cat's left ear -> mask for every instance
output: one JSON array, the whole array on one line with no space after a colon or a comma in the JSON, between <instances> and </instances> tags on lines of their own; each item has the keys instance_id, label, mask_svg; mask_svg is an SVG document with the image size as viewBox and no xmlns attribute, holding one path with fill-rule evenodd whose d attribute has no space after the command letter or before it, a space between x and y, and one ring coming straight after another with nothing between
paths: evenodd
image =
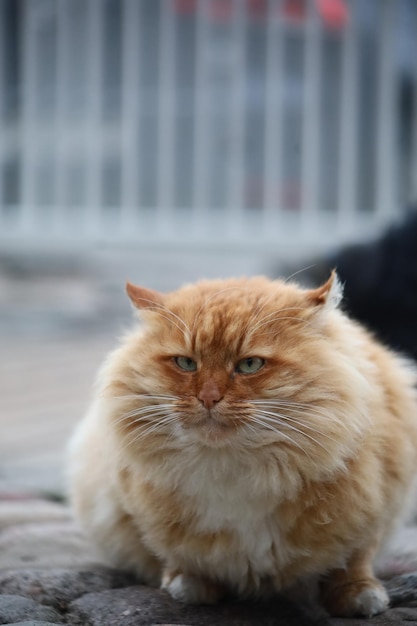
<instances>
[{"instance_id":1,"label":"cat's left ear","mask_svg":"<svg viewBox=\"0 0 417 626\"><path fill-rule=\"evenodd\" d=\"M343 289L335 270L332 270L330 278L321 286L307 292L307 297L311 306L324 308L325 310L329 310L337 308L341 301L343 296Z\"/></svg>"},{"instance_id":2,"label":"cat's left ear","mask_svg":"<svg viewBox=\"0 0 417 626\"><path fill-rule=\"evenodd\" d=\"M158 292L157 291L134 285L127 281L126 286L126 290L129 297L135 307L139 309L151 309L160 308L164 303L163 295Z\"/></svg>"}]
</instances>

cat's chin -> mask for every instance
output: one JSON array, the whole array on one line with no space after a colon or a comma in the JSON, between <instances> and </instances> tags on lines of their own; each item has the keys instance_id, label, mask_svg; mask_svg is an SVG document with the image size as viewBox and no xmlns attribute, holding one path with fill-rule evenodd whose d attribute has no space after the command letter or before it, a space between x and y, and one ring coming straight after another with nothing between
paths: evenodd
<instances>
[{"instance_id":1,"label":"cat's chin","mask_svg":"<svg viewBox=\"0 0 417 626\"><path fill-rule=\"evenodd\" d=\"M187 436L191 436L194 441L212 448L217 448L227 446L236 436L236 428L231 425L226 425L215 421L208 423L196 425L186 428Z\"/></svg>"}]
</instances>

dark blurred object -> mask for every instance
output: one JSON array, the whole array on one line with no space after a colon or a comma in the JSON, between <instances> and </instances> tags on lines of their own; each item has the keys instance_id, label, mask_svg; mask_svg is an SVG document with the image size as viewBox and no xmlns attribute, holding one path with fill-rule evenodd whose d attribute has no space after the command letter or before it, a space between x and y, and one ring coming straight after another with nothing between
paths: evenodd
<instances>
[{"instance_id":1,"label":"dark blurred object","mask_svg":"<svg viewBox=\"0 0 417 626\"><path fill-rule=\"evenodd\" d=\"M331 269L335 267L344 286L344 308L350 316L360 321L387 345L412 357L417 360L417 210L408 214L405 220L400 225L391 227L382 237L373 242L349 246L321 260L306 272L308 281L319 284L327 278Z\"/></svg>"}]
</instances>

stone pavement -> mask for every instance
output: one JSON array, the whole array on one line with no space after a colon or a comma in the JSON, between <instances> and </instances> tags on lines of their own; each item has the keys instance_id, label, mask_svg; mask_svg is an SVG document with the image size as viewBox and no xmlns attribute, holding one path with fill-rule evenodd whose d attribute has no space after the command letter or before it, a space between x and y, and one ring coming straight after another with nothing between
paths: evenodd
<instances>
[{"instance_id":1,"label":"stone pavement","mask_svg":"<svg viewBox=\"0 0 417 626\"><path fill-rule=\"evenodd\" d=\"M166 592L139 585L130 575L106 567L94 553L73 522L67 506L42 498L9 493L0 495L0 624L35 626L64 624L76 626L206 626L353 626L364 624L383 626L417 624L417 571L391 577L385 582L393 605L386 613L368 620L360 619L330 619L316 606L306 603L305 598L294 597L291 601L280 595L271 601L258 603L226 601L216 606L186 606L174 601ZM404 570L417 570L417 557L414 553L401 563ZM387 569L395 570L397 566L389 557ZM414 528L414 543L417 535Z\"/></svg>"}]
</instances>

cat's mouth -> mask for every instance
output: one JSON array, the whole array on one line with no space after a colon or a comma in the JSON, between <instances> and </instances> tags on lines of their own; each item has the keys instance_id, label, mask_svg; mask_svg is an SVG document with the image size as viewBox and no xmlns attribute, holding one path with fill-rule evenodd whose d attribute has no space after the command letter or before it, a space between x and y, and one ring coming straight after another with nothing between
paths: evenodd
<instances>
[{"instance_id":1,"label":"cat's mouth","mask_svg":"<svg viewBox=\"0 0 417 626\"><path fill-rule=\"evenodd\" d=\"M212 411L207 411L206 415L200 417L192 420L184 420L183 424L183 428L188 431L192 431L199 439L211 445L216 444L223 443L232 437L236 433L237 425L230 419L223 417L221 417Z\"/></svg>"},{"instance_id":2,"label":"cat's mouth","mask_svg":"<svg viewBox=\"0 0 417 626\"><path fill-rule=\"evenodd\" d=\"M235 444L242 431L248 432L247 427L251 412L247 402L232 403L225 399L208 408L192 400L188 402L177 403L175 409L181 431L177 431L180 437L184 436L194 442L199 442L212 447L217 447L229 444ZM255 432L252 427L249 432Z\"/></svg>"}]
</instances>

